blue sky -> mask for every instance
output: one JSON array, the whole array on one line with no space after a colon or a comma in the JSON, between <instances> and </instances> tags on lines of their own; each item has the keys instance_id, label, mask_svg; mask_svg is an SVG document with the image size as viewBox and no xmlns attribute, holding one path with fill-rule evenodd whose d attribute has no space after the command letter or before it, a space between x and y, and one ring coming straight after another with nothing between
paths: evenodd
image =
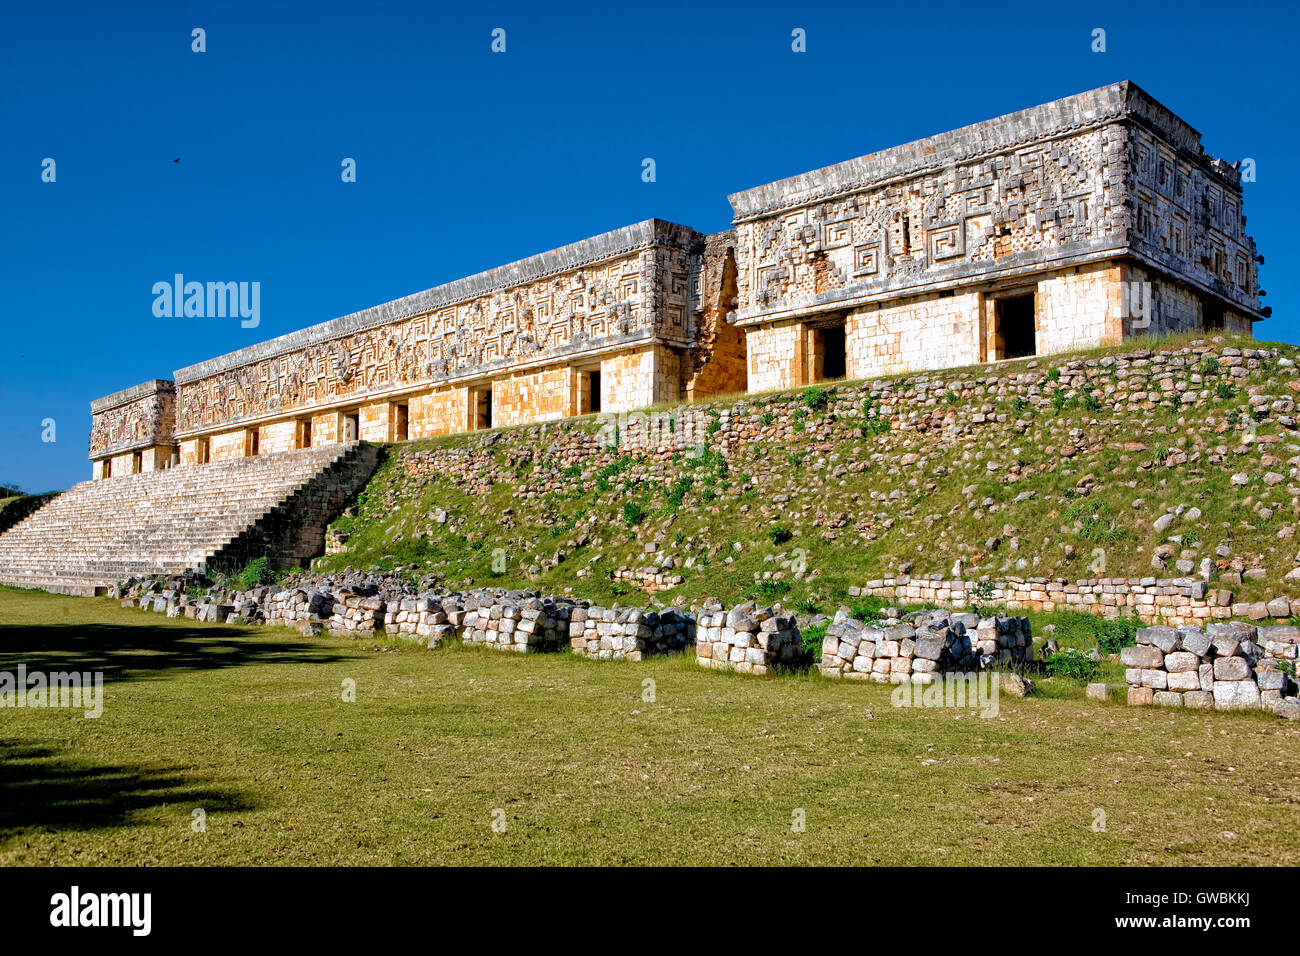
<instances>
[{"instance_id":1,"label":"blue sky","mask_svg":"<svg viewBox=\"0 0 1300 956\"><path fill-rule=\"evenodd\" d=\"M1209 152L1228 159L1255 158L1259 181L1246 186L1247 225L1268 260L1260 275L1275 317L1257 327L1259 337L1300 342L1292 170L1297 146L1295 14L1280 3L1070 4L604 3L600 4L260 3L8 4L0 15L0 311L6 334L0 360L0 480L38 491L85 480L90 399L252 343L645 218L660 217L712 232L730 226L728 193L1122 79L1132 79L1198 129ZM151 287L177 273L196 280L261 282L261 325L246 330L237 319L156 318ZM807 53L791 52L792 29L807 31ZM357 182L340 181L344 157L357 160ZM191 30L205 29L207 52L191 52ZM491 31L506 29L506 53L491 52ZM640 179L645 157L656 160L657 182ZM1106 29L1106 53L1090 50L1096 27ZM46 157L56 160L56 182L40 181ZM42 421L53 418L57 441L42 442Z\"/></svg>"}]
</instances>

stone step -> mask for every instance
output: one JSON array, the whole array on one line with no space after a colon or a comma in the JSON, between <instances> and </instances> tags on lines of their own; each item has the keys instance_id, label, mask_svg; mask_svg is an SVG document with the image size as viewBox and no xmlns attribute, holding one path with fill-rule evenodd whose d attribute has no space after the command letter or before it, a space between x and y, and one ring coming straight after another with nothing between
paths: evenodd
<instances>
[{"instance_id":1,"label":"stone step","mask_svg":"<svg viewBox=\"0 0 1300 956\"><path fill-rule=\"evenodd\" d=\"M0 536L0 583L70 593L93 594L127 576L229 570L265 553L275 567L297 566L315 554L303 553L303 541L323 540L324 527L367 480L377 462L378 449L360 442L117 477L77 484ZM304 527L312 532L304 536L288 534L288 529Z\"/></svg>"}]
</instances>

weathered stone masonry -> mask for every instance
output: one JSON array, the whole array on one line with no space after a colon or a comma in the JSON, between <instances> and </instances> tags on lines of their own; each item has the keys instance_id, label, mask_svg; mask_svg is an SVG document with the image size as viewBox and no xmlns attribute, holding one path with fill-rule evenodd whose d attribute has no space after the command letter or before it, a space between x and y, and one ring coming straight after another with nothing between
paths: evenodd
<instances>
[{"instance_id":1,"label":"weathered stone masonry","mask_svg":"<svg viewBox=\"0 0 1300 956\"><path fill-rule=\"evenodd\" d=\"M1122 82L732 195L735 229L707 236L683 226L651 219L179 370L173 384L158 380L94 402L91 453L96 478L166 466L196 464L351 440L392 441L792 386L830 379L943 368L1105 344L1142 334L1197 328L1247 332L1261 316L1254 241L1246 235L1237 167L1204 154L1198 133L1130 82Z\"/></svg>"},{"instance_id":2,"label":"weathered stone masonry","mask_svg":"<svg viewBox=\"0 0 1300 956\"><path fill-rule=\"evenodd\" d=\"M735 194L738 267L738 324L747 331L750 390L785 388L841 376L858 378L902 371L928 370L1118 342L1135 334L1208 327L1248 333L1259 310L1255 245L1244 232L1239 171L1202 151L1198 133L1127 81Z\"/></svg>"},{"instance_id":3,"label":"weathered stone masonry","mask_svg":"<svg viewBox=\"0 0 1300 956\"><path fill-rule=\"evenodd\" d=\"M94 479L163 469L176 463L176 390L173 382L154 380L91 402L92 426L90 444Z\"/></svg>"},{"instance_id":4,"label":"weathered stone masonry","mask_svg":"<svg viewBox=\"0 0 1300 956\"><path fill-rule=\"evenodd\" d=\"M462 593L409 593L406 583L396 595L372 584L338 588L305 586L212 594L201 600L153 582L125 582L113 591L126 606L216 623L261 623L294 627L309 636L329 632L357 636L384 630L436 650L451 638L491 649L526 654L565 651L596 660L641 660L649 654L694 653L699 666L761 676L774 668L799 669L808 664L795 616L750 602L728 609L712 597L696 608L609 608L530 592L483 589ZM1261 710L1300 720L1295 673L1300 629L1288 626L1258 627L1242 622L1210 624L1206 629L1157 627L1138 630L1136 645L1121 649L1130 705L1155 705L1226 710ZM842 607L826 624L818 668L825 678L928 685L945 672L968 678L982 671L997 670L999 683L1020 697L1033 687L1015 672L1034 667L1034 648L1029 619L934 610L892 615L874 626L855 619ZM1105 684L1089 686L1089 696L1109 697Z\"/></svg>"}]
</instances>

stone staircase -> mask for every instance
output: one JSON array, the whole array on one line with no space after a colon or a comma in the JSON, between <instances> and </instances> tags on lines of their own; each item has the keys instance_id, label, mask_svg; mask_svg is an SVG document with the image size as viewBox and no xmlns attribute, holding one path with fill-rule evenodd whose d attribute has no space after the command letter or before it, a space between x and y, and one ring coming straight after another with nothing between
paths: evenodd
<instances>
[{"instance_id":1,"label":"stone staircase","mask_svg":"<svg viewBox=\"0 0 1300 956\"><path fill-rule=\"evenodd\" d=\"M294 567L323 552L325 527L369 478L378 463L378 447L355 442L79 483L0 536L0 584L91 596L130 575L200 573L237 570L256 557L267 555L273 568Z\"/></svg>"}]
</instances>

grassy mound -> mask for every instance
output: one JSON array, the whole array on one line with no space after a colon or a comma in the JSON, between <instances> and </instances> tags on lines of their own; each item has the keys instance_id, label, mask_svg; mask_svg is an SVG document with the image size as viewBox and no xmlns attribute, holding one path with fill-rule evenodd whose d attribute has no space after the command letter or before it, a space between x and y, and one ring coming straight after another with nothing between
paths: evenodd
<instances>
[{"instance_id":1,"label":"grassy mound","mask_svg":"<svg viewBox=\"0 0 1300 956\"><path fill-rule=\"evenodd\" d=\"M597 440L627 426L589 419L396 444L357 503L334 527L346 549L321 561L326 569L348 566L438 575L448 585L531 587L603 601L644 602L634 582L614 577L617 570L651 566L680 582L657 593L661 600L715 595L729 602L752 598L801 610L832 609L846 599L848 587L898 571L1000 581L1010 576L1076 579L1198 576L1246 601L1288 593L1300 546L1293 539L1300 501L1292 471L1300 451L1290 407L1299 385L1294 347L1221 336L1172 338L1080 353L731 399L666 413L665 433L695 427L689 450L623 452Z\"/></svg>"}]
</instances>

